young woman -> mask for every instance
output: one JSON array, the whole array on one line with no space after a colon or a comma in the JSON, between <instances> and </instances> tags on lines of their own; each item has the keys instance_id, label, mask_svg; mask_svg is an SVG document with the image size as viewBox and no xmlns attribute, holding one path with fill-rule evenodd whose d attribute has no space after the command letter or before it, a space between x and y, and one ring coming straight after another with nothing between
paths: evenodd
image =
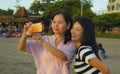
<instances>
[{"instance_id":1,"label":"young woman","mask_svg":"<svg viewBox=\"0 0 120 74\"><path fill-rule=\"evenodd\" d=\"M73 57L75 53L76 48L74 43L71 40L71 36L70 31L72 27L73 21L71 16L67 11L63 10L59 10L54 13L53 14L51 18L52 20L52 24L51 22L53 32L54 34L49 36L45 35L47 36L43 36L39 37L41 36L35 34L34 33L32 37L33 39L32 41L28 41L27 39L28 35L27 32L29 27L28 27L25 25L24 27L23 34L18 44L18 49L26 52L31 52L32 56L33 55L35 62L37 70L37 74L68 74L70 73L69 68L70 70L70 64L72 61Z\"/></svg>"},{"instance_id":2,"label":"young woman","mask_svg":"<svg viewBox=\"0 0 120 74\"><path fill-rule=\"evenodd\" d=\"M105 74L110 74L109 71L109 70L103 63L100 59L98 55L98 51L96 42L95 37L94 25L92 21L89 19L84 17L80 17L76 19L74 23L73 28L71 30L72 39L75 43L77 47L78 51L77 49L75 60L75 65L74 69L77 74L102 74L100 73Z\"/></svg>"}]
</instances>

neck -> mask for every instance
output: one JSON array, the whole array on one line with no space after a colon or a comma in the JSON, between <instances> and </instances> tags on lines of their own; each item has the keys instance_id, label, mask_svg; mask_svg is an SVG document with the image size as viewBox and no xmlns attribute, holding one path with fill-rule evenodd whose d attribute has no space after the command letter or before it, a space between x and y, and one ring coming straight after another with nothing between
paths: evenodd
<instances>
[{"instance_id":1,"label":"neck","mask_svg":"<svg viewBox=\"0 0 120 74\"><path fill-rule=\"evenodd\" d=\"M62 40L63 36L64 35L54 35L56 36L55 45L58 46L59 42Z\"/></svg>"},{"instance_id":2,"label":"neck","mask_svg":"<svg viewBox=\"0 0 120 74\"><path fill-rule=\"evenodd\" d=\"M55 45L58 46L59 42L62 40L63 36L64 35L54 35L56 36Z\"/></svg>"},{"instance_id":3,"label":"neck","mask_svg":"<svg viewBox=\"0 0 120 74\"><path fill-rule=\"evenodd\" d=\"M60 41L63 37L65 35L61 35L55 34L57 42L58 41Z\"/></svg>"},{"instance_id":4,"label":"neck","mask_svg":"<svg viewBox=\"0 0 120 74\"><path fill-rule=\"evenodd\" d=\"M80 42L75 42L76 47L77 47L78 49L81 44Z\"/></svg>"}]
</instances>

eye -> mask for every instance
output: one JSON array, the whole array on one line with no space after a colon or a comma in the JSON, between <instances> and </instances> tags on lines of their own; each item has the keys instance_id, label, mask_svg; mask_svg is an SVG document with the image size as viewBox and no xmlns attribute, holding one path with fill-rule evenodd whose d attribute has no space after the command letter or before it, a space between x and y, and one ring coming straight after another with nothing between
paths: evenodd
<instances>
[{"instance_id":1,"label":"eye","mask_svg":"<svg viewBox=\"0 0 120 74\"><path fill-rule=\"evenodd\" d=\"M60 21L57 23L61 24L64 22Z\"/></svg>"},{"instance_id":2,"label":"eye","mask_svg":"<svg viewBox=\"0 0 120 74\"><path fill-rule=\"evenodd\" d=\"M52 23L57 23L54 21L52 21Z\"/></svg>"},{"instance_id":3,"label":"eye","mask_svg":"<svg viewBox=\"0 0 120 74\"><path fill-rule=\"evenodd\" d=\"M74 29L74 27L70 28L73 29Z\"/></svg>"},{"instance_id":4,"label":"eye","mask_svg":"<svg viewBox=\"0 0 120 74\"><path fill-rule=\"evenodd\" d=\"M76 31L80 31L80 29L76 28Z\"/></svg>"}]
</instances>

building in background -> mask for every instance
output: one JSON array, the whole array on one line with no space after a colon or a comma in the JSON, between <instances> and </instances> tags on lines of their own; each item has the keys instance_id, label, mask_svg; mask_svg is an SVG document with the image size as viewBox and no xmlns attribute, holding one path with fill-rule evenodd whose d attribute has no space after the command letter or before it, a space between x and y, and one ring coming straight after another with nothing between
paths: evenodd
<instances>
[{"instance_id":1,"label":"building in background","mask_svg":"<svg viewBox=\"0 0 120 74\"><path fill-rule=\"evenodd\" d=\"M108 8L108 12L106 13L120 13L120 0L109 0L107 8Z\"/></svg>"}]
</instances>

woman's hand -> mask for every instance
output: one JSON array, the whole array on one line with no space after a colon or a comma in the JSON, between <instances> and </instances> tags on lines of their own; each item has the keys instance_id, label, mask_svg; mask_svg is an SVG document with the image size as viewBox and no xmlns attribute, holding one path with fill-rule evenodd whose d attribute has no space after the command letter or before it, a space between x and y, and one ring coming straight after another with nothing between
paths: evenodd
<instances>
[{"instance_id":1,"label":"woman's hand","mask_svg":"<svg viewBox=\"0 0 120 74\"><path fill-rule=\"evenodd\" d=\"M45 41L42 39L39 33L34 33L32 37L32 38L42 45L43 45L43 47L47 49L52 55L53 53L53 57L54 56L61 60L67 61L67 57L66 54L59 49L58 49Z\"/></svg>"},{"instance_id":2,"label":"woman's hand","mask_svg":"<svg viewBox=\"0 0 120 74\"><path fill-rule=\"evenodd\" d=\"M28 32L29 28L32 23L33 22L31 22L27 23L25 26L24 24L23 33L21 39L19 40L18 47L19 50L26 51L25 47L26 45L26 40L28 36L30 36L30 34L28 34Z\"/></svg>"},{"instance_id":3,"label":"woman's hand","mask_svg":"<svg viewBox=\"0 0 120 74\"><path fill-rule=\"evenodd\" d=\"M28 32L29 29L32 23L33 22L28 22L30 23L26 23L24 26L23 31L23 35L27 36L31 36L32 34Z\"/></svg>"},{"instance_id":4,"label":"woman's hand","mask_svg":"<svg viewBox=\"0 0 120 74\"><path fill-rule=\"evenodd\" d=\"M42 39L39 33L34 33L32 37L33 39L40 43L42 43L43 40Z\"/></svg>"}]
</instances>

